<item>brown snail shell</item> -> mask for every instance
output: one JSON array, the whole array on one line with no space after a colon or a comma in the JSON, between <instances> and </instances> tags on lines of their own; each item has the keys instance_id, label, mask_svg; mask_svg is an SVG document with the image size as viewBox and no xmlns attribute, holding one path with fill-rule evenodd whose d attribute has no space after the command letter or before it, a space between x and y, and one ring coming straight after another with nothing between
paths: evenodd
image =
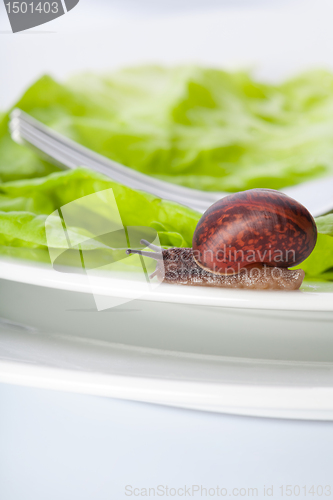
<instances>
[{"instance_id":1,"label":"brown snail shell","mask_svg":"<svg viewBox=\"0 0 333 500\"><path fill-rule=\"evenodd\" d=\"M227 196L212 205L203 215L199 221L193 236L193 256L196 263L202 268L212 273L219 274L239 273L243 268L257 263L284 268L293 267L299 264L307 258L315 247L317 236L317 230L315 222L308 210L298 202L278 191L267 189L252 189Z\"/></svg>"}]
</instances>

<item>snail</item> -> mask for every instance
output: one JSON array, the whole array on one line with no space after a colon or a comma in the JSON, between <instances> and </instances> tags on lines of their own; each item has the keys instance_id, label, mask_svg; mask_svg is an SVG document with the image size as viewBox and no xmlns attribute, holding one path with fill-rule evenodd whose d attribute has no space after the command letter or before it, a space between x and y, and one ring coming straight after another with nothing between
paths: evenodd
<instances>
[{"instance_id":1,"label":"snail","mask_svg":"<svg viewBox=\"0 0 333 500\"><path fill-rule=\"evenodd\" d=\"M284 289L299 289L305 274L301 269L291 270L287 268L297 266L310 255L316 244L317 230L314 219L304 206L281 192L269 189L253 189L226 196L212 205L201 217L194 232L192 248L174 248L163 250L145 240L140 240L154 252L128 249L127 254L135 253L154 258L157 262L157 267L152 276L166 283L189 285L198 285L235 288Z\"/></svg>"}]
</instances>

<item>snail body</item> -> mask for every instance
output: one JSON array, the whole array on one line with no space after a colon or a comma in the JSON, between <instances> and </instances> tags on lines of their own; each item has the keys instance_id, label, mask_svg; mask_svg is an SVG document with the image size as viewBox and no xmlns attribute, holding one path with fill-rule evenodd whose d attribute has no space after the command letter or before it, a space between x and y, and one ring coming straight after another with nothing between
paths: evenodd
<instances>
[{"instance_id":1,"label":"snail body","mask_svg":"<svg viewBox=\"0 0 333 500\"><path fill-rule=\"evenodd\" d=\"M204 213L198 223L193 236L193 248L173 248L156 253L128 250L128 253L139 253L157 259L157 266L153 276L167 283L235 288L286 289L298 289L304 278L304 271L287 269L298 265L310 255L316 243L317 231L314 219L304 206L282 193L268 189L253 189L229 195L215 203ZM141 242L156 250L157 248L145 241Z\"/></svg>"},{"instance_id":2,"label":"snail body","mask_svg":"<svg viewBox=\"0 0 333 500\"><path fill-rule=\"evenodd\" d=\"M298 289L302 283L305 274L303 270L291 270L284 268L266 266L262 264L254 264L242 269L239 273L225 275L212 273L207 271L198 265L194 259L192 248L175 248L161 251L164 259L157 261L156 270L154 274L159 281L170 284L227 288L265 289L284 290L291 290Z\"/></svg>"}]
</instances>

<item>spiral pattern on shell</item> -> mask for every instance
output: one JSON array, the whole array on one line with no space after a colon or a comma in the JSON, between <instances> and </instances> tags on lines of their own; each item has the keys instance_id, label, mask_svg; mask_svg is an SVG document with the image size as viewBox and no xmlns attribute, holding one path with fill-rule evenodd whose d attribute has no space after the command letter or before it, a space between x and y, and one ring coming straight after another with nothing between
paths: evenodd
<instances>
[{"instance_id":1,"label":"spiral pattern on shell","mask_svg":"<svg viewBox=\"0 0 333 500\"><path fill-rule=\"evenodd\" d=\"M317 229L313 218L307 209L297 201L278 191L267 189L252 189L227 196L212 205L203 215L199 221L193 236L193 255L197 264L208 271L218 274L238 273L244 267L257 263L286 268L298 265L307 258L315 247L317 236Z\"/></svg>"}]
</instances>

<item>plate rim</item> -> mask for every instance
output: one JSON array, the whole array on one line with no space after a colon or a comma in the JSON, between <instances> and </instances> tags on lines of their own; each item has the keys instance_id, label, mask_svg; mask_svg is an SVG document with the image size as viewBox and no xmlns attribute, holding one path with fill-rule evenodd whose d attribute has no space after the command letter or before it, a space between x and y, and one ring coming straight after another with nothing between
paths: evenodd
<instances>
[{"instance_id":1,"label":"plate rim","mask_svg":"<svg viewBox=\"0 0 333 500\"><path fill-rule=\"evenodd\" d=\"M154 379L75 371L14 362L0 361L0 383L82 394L176 407L187 409L245 416L308 420L333 420L333 387L284 387L271 385L267 386L251 386L222 383L217 384L186 381Z\"/></svg>"},{"instance_id":2,"label":"plate rim","mask_svg":"<svg viewBox=\"0 0 333 500\"><path fill-rule=\"evenodd\" d=\"M244 309L326 312L333 312L333 285L328 283L332 290L325 292L316 291L317 282L309 282L309 287L313 286L313 291L301 290L291 291L253 290L201 287L161 284L154 290L149 292L145 291L138 297L131 297L154 302L168 302L202 306L225 307ZM26 284L75 292L92 294L92 292L86 277L80 274L62 273L55 271L50 265L7 258L0 258L0 279L18 282ZM132 292L130 286L122 293L115 285L112 290L111 279L99 278L99 291L100 295L130 298Z\"/></svg>"}]
</instances>

